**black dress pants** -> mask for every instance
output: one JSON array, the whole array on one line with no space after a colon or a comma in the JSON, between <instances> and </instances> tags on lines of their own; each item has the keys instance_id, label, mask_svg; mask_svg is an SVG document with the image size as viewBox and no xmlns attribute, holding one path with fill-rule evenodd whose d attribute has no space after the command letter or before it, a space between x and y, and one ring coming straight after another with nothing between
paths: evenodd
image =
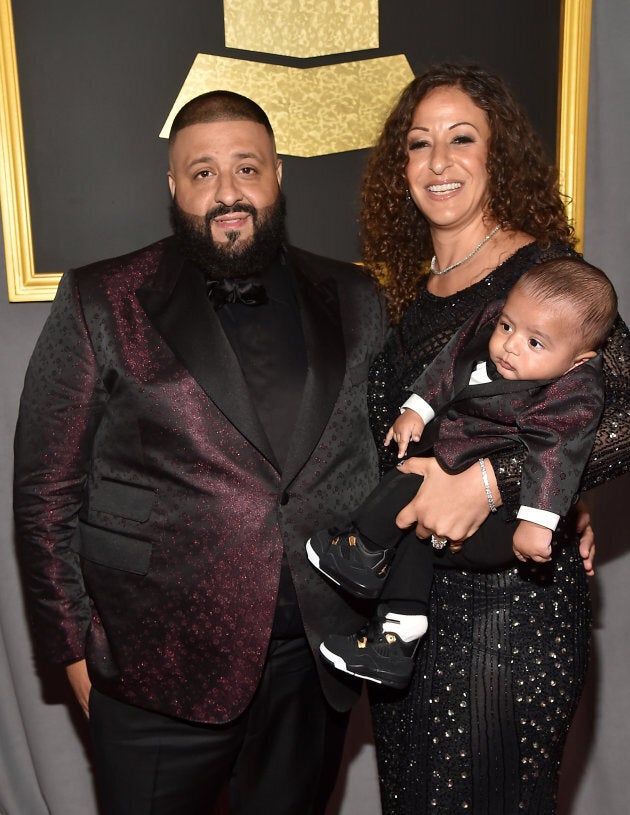
<instances>
[{"instance_id":1,"label":"black dress pants","mask_svg":"<svg viewBox=\"0 0 630 815\"><path fill-rule=\"evenodd\" d=\"M395 468L387 473L354 514L352 522L366 542L382 549L397 548L381 597L391 611L406 614L427 613L434 567L479 571L502 569L517 564L512 549L512 539L516 522L508 520L503 509L489 516L476 533L465 541L463 549L455 554L447 548L435 551L429 541L422 541L416 537L414 528L403 530L396 526L395 520L398 514L415 496L422 484L423 477L416 474L405 474Z\"/></svg>"},{"instance_id":2,"label":"black dress pants","mask_svg":"<svg viewBox=\"0 0 630 815\"><path fill-rule=\"evenodd\" d=\"M126 704L93 690L90 702L90 728L94 752L95 771L102 815L208 815L227 780L229 784L231 812L235 815L323 815L339 769L348 717L332 710L323 697L311 651L304 638L272 641L261 683L248 709L238 719L223 725L196 724Z\"/></svg>"}]
</instances>

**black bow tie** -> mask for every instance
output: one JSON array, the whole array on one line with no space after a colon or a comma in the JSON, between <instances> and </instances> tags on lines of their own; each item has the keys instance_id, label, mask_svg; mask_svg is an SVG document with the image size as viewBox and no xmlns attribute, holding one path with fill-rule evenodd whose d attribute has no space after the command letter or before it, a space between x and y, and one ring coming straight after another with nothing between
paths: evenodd
<instances>
[{"instance_id":1,"label":"black bow tie","mask_svg":"<svg viewBox=\"0 0 630 815\"><path fill-rule=\"evenodd\" d=\"M252 306L264 304L269 300L264 286L257 279L250 277L244 278L234 278L206 279L207 294L209 299L217 310L227 303L239 303Z\"/></svg>"}]
</instances>

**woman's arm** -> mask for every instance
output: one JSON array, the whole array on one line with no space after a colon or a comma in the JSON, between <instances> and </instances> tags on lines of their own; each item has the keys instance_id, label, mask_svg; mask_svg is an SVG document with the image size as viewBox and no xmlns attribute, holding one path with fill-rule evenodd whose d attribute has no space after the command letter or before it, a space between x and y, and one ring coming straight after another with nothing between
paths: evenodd
<instances>
[{"instance_id":1,"label":"woman's arm","mask_svg":"<svg viewBox=\"0 0 630 815\"><path fill-rule=\"evenodd\" d=\"M604 412L597 432L594 446L582 480L582 490L589 490L625 473L630 470L630 331L621 318L617 318L613 332L607 342L603 352L605 403Z\"/></svg>"},{"instance_id":2,"label":"woman's arm","mask_svg":"<svg viewBox=\"0 0 630 815\"><path fill-rule=\"evenodd\" d=\"M448 537L452 551L460 551L463 541L475 533L488 516L490 509L480 469L476 464L456 475L447 474L434 458L410 458L398 467L401 471L423 475L424 481L414 500L401 510L396 519L397 525L404 529L417 523L416 533L419 538L427 538L434 534L438 537ZM587 575L594 575L595 540L588 510L583 501L576 503L577 519L576 529L580 537L579 550ZM493 500L497 507L503 504L491 463L486 458L486 469Z\"/></svg>"},{"instance_id":3,"label":"woman's arm","mask_svg":"<svg viewBox=\"0 0 630 815\"><path fill-rule=\"evenodd\" d=\"M456 543L460 543L474 534L488 516L490 508L480 467L476 463L463 472L453 475L445 472L435 458L409 458L399 468L402 472L421 474L425 479L415 499L400 512L395 522L404 529L417 522L417 536L426 539L434 534L438 537L445 537ZM495 506L501 506L502 500L492 468L486 459L488 479Z\"/></svg>"}]
</instances>

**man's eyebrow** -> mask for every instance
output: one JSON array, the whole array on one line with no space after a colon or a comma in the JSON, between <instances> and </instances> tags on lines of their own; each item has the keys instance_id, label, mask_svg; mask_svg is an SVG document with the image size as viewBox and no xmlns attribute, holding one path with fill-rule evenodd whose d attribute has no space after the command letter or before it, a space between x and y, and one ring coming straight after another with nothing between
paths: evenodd
<instances>
[{"instance_id":1,"label":"man's eyebrow","mask_svg":"<svg viewBox=\"0 0 630 815\"><path fill-rule=\"evenodd\" d=\"M198 164L211 163L217 160L215 156L209 154L195 157L187 164L187 167L192 167ZM260 156L254 152L248 152L235 153L231 158L238 160L251 159L260 160Z\"/></svg>"}]
</instances>

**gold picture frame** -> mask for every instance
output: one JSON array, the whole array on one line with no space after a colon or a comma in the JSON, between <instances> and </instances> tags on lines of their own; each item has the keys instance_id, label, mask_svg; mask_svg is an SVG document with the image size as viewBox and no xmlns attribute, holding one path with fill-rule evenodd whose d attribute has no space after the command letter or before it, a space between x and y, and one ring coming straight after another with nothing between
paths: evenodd
<instances>
[{"instance_id":1,"label":"gold picture frame","mask_svg":"<svg viewBox=\"0 0 630 815\"><path fill-rule=\"evenodd\" d=\"M581 251L584 230L587 144L588 103L592 17L592 0L563 0L561 28L556 156L559 169L561 189L567 197L567 212L574 226L578 241L577 249Z\"/></svg>"},{"instance_id":2,"label":"gold picture frame","mask_svg":"<svg viewBox=\"0 0 630 815\"><path fill-rule=\"evenodd\" d=\"M0 207L6 264L8 295L10 302L45 301L54 299L61 272L39 272L35 270L24 142L11 0L0 0L0 159L2 170L0 174ZM567 208L579 237L583 232L590 46L591 32L592 0L563 0L562 5L557 136L557 155L562 188L567 196Z\"/></svg>"}]
</instances>

